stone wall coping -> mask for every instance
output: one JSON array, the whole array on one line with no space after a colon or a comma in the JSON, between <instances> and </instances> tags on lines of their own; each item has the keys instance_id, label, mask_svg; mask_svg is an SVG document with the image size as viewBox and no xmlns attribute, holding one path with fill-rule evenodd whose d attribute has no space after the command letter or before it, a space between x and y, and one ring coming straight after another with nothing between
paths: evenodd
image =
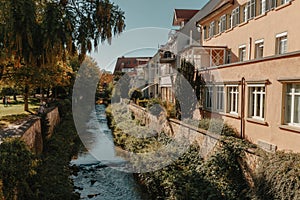
<instances>
[{"instance_id":1,"label":"stone wall coping","mask_svg":"<svg viewBox=\"0 0 300 200\"><path fill-rule=\"evenodd\" d=\"M199 128L192 125L187 124L181 121L176 119L171 118L168 120L174 123L178 124L193 130L200 133L201 134L205 135L211 138L218 140L220 136L220 135L210 132L204 129Z\"/></svg>"}]
</instances>

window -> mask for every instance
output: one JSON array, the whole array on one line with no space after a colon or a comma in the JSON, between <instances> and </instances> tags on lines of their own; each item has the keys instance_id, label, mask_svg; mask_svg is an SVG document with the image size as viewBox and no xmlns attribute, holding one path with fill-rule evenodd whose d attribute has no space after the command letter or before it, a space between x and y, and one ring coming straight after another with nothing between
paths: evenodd
<instances>
[{"instance_id":1,"label":"window","mask_svg":"<svg viewBox=\"0 0 300 200\"><path fill-rule=\"evenodd\" d=\"M255 0L249 0L247 3L247 19L251 19L255 17L255 11L256 9Z\"/></svg>"},{"instance_id":2,"label":"window","mask_svg":"<svg viewBox=\"0 0 300 200\"><path fill-rule=\"evenodd\" d=\"M270 10L276 7L276 4L277 0L266 0L266 10Z\"/></svg>"},{"instance_id":3,"label":"window","mask_svg":"<svg viewBox=\"0 0 300 200\"><path fill-rule=\"evenodd\" d=\"M246 22L248 19L248 5L246 4L243 8L243 22Z\"/></svg>"},{"instance_id":4,"label":"window","mask_svg":"<svg viewBox=\"0 0 300 200\"><path fill-rule=\"evenodd\" d=\"M276 54L283 54L287 52L287 32L285 32L283 33L277 34L276 37Z\"/></svg>"},{"instance_id":5,"label":"window","mask_svg":"<svg viewBox=\"0 0 300 200\"><path fill-rule=\"evenodd\" d=\"M239 61L245 61L246 59L246 45L243 45L239 47Z\"/></svg>"},{"instance_id":6,"label":"window","mask_svg":"<svg viewBox=\"0 0 300 200\"><path fill-rule=\"evenodd\" d=\"M205 107L208 109L212 109L212 104L213 90L213 86L208 86L206 87L205 98Z\"/></svg>"},{"instance_id":7,"label":"window","mask_svg":"<svg viewBox=\"0 0 300 200\"><path fill-rule=\"evenodd\" d=\"M257 119L262 120L264 119L265 105L265 85L249 85L249 117Z\"/></svg>"},{"instance_id":8,"label":"window","mask_svg":"<svg viewBox=\"0 0 300 200\"><path fill-rule=\"evenodd\" d=\"M215 22L214 21L210 23L209 32L209 37L213 37L215 34Z\"/></svg>"},{"instance_id":9,"label":"window","mask_svg":"<svg viewBox=\"0 0 300 200\"><path fill-rule=\"evenodd\" d=\"M281 0L281 4L285 4L289 2L291 0Z\"/></svg>"},{"instance_id":10,"label":"window","mask_svg":"<svg viewBox=\"0 0 300 200\"><path fill-rule=\"evenodd\" d=\"M222 15L224 16L221 16L219 23L219 31L220 33L225 31L226 29L226 15Z\"/></svg>"},{"instance_id":11,"label":"window","mask_svg":"<svg viewBox=\"0 0 300 200\"><path fill-rule=\"evenodd\" d=\"M289 83L291 84L286 84L285 104L285 121L284 119L285 124L292 126L296 126L300 127L300 83Z\"/></svg>"},{"instance_id":12,"label":"window","mask_svg":"<svg viewBox=\"0 0 300 200\"><path fill-rule=\"evenodd\" d=\"M255 41L255 58L262 58L263 56L264 42L263 40L257 40L259 41Z\"/></svg>"},{"instance_id":13,"label":"window","mask_svg":"<svg viewBox=\"0 0 300 200\"><path fill-rule=\"evenodd\" d=\"M204 39L207 39L208 37L207 30L207 26L204 26L203 29Z\"/></svg>"},{"instance_id":14,"label":"window","mask_svg":"<svg viewBox=\"0 0 300 200\"><path fill-rule=\"evenodd\" d=\"M216 110L219 111L223 111L224 109L224 86L216 86Z\"/></svg>"},{"instance_id":15,"label":"window","mask_svg":"<svg viewBox=\"0 0 300 200\"><path fill-rule=\"evenodd\" d=\"M264 14L266 11L266 0L260 0L260 11L259 9L260 13L260 14Z\"/></svg>"},{"instance_id":16,"label":"window","mask_svg":"<svg viewBox=\"0 0 300 200\"><path fill-rule=\"evenodd\" d=\"M238 86L227 86L227 112L229 112L231 114L238 114L238 105L239 97Z\"/></svg>"},{"instance_id":17,"label":"window","mask_svg":"<svg viewBox=\"0 0 300 200\"><path fill-rule=\"evenodd\" d=\"M234 27L239 24L239 7L235 8L232 12L231 17L231 27Z\"/></svg>"},{"instance_id":18,"label":"window","mask_svg":"<svg viewBox=\"0 0 300 200\"><path fill-rule=\"evenodd\" d=\"M232 28L232 18L231 14L228 14L227 17L227 27L228 29Z\"/></svg>"}]
</instances>

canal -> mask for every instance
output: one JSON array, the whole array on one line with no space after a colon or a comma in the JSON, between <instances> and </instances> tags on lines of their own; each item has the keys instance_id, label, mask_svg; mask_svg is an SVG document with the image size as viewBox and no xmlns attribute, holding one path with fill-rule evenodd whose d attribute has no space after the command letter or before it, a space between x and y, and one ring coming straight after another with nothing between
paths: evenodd
<instances>
[{"instance_id":1,"label":"canal","mask_svg":"<svg viewBox=\"0 0 300 200\"><path fill-rule=\"evenodd\" d=\"M124 172L109 167L104 163L110 162L121 163L122 161L115 157L112 143L107 141L107 137L112 142L112 135L110 129L108 128L107 121L105 114L105 105L96 105L96 119L92 117L88 125L88 129L87 133L84 137L84 140L89 140L91 145L88 145L89 152L84 152L79 154L77 159L71 161L71 165L75 165L78 167L79 171L70 177L73 179L76 192L80 193L81 199L117 200L138 200L147 199L145 194L141 192L140 186L136 183L132 174ZM103 160L96 159L95 157L99 158L103 158Z\"/></svg>"}]
</instances>

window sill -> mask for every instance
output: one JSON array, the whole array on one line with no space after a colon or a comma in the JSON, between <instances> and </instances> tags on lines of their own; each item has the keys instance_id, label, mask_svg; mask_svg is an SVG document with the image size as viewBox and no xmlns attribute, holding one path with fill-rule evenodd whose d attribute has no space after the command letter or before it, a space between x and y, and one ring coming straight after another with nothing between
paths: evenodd
<instances>
[{"instance_id":1,"label":"window sill","mask_svg":"<svg viewBox=\"0 0 300 200\"><path fill-rule=\"evenodd\" d=\"M290 5L291 5L291 1L288 2L279 6L274 9L276 11L277 11Z\"/></svg>"},{"instance_id":2,"label":"window sill","mask_svg":"<svg viewBox=\"0 0 300 200\"><path fill-rule=\"evenodd\" d=\"M266 16L266 10L265 12L255 17L254 20L257 20L265 16Z\"/></svg>"},{"instance_id":3,"label":"window sill","mask_svg":"<svg viewBox=\"0 0 300 200\"><path fill-rule=\"evenodd\" d=\"M265 121L253 118L247 118L246 121L252 123L258 124L266 126L269 126L269 124Z\"/></svg>"},{"instance_id":4,"label":"window sill","mask_svg":"<svg viewBox=\"0 0 300 200\"><path fill-rule=\"evenodd\" d=\"M248 20L238 25L240 27L244 26L244 25L248 24Z\"/></svg>"},{"instance_id":5,"label":"window sill","mask_svg":"<svg viewBox=\"0 0 300 200\"><path fill-rule=\"evenodd\" d=\"M285 125L280 125L279 128L285 130L292 131L293 132L300 133L300 127Z\"/></svg>"},{"instance_id":6,"label":"window sill","mask_svg":"<svg viewBox=\"0 0 300 200\"><path fill-rule=\"evenodd\" d=\"M233 30L233 27L230 28L225 31L225 33L229 32Z\"/></svg>"},{"instance_id":7,"label":"window sill","mask_svg":"<svg viewBox=\"0 0 300 200\"><path fill-rule=\"evenodd\" d=\"M228 113L224 113L223 115L227 117L238 119L240 119L240 116L238 114Z\"/></svg>"},{"instance_id":8,"label":"window sill","mask_svg":"<svg viewBox=\"0 0 300 200\"><path fill-rule=\"evenodd\" d=\"M214 38L218 37L222 34L221 33L217 33L219 34L214 35Z\"/></svg>"}]
</instances>

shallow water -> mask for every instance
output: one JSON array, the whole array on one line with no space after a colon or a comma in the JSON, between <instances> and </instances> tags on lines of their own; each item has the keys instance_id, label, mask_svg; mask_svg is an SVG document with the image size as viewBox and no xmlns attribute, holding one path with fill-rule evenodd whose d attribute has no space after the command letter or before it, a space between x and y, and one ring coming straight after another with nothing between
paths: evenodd
<instances>
[{"instance_id":1,"label":"shallow water","mask_svg":"<svg viewBox=\"0 0 300 200\"><path fill-rule=\"evenodd\" d=\"M74 181L75 191L80 193L82 199L116 200L120 199L125 200L138 200L147 199L140 189L139 185L136 183L132 174L116 170L106 166L104 163L109 162L113 162L117 164L123 161L119 158L115 157L114 152L114 148L112 140L112 136L107 124L105 113L105 107L102 105L96 105L96 119L93 116L88 124L88 130L86 135L80 136L87 141L91 141L85 144L90 152L81 153L76 160L71 160L71 165L75 165L79 167L79 172L71 177Z\"/></svg>"}]
</instances>

